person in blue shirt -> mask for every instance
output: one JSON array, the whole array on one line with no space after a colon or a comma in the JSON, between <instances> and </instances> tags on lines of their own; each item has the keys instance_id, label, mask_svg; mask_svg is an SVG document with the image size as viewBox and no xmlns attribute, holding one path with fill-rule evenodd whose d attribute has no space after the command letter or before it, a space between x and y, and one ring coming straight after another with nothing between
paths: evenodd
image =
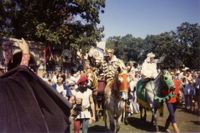
<instances>
[{"instance_id":1,"label":"person in blue shirt","mask_svg":"<svg viewBox=\"0 0 200 133\"><path fill-rule=\"evenodd\" d=\"M64 97L68 99L67 100L71 97L71 90L70 89L65 82L65 75L63 74L58 74L57 77L57 83L56 83L52 85L53 89L54 89Z\"/></svg>"}]
</instances>

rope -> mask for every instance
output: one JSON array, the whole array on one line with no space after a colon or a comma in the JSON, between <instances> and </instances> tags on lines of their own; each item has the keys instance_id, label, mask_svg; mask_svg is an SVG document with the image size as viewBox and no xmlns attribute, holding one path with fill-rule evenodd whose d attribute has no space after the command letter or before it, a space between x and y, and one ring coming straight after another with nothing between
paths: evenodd
<instances>
[{"instance_id":1,"label":"rope","mask_svg":"<svg viewBox=\"0 0 200 133\"><path fill-rule=\"evenodd\" d=\"M154 100L157 100L159 102L164 102L168 100L172 97L174 97L174 95L171 91L169 94L164 97L160 97L156 95L155 94L154 92Z\"/></svg>"}]
</instances>

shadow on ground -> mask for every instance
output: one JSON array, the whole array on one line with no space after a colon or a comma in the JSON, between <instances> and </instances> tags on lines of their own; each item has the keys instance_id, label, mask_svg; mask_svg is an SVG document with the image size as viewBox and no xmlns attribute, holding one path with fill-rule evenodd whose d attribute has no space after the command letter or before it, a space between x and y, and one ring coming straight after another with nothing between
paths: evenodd
<instances>
[{"instance_id":1,"label":"shadow on ground","mask_svg":"<svg viewBox=\"0 0 200 133\"><path fill-rule=\"evenodd\" d=\"M105 126L95 125L91 127L89 127L88 132L93 133L93 132L98 133L108 132L108 130Z\"/></svg>"},{"instance_id":2,"label":"shadow on ground","mask_svg":"<svg viewBox=\"0 0 200 133\"><path fill-rule=\"evenodd\" d=\"M200 112L198 111L194 112L194 111L183 109L185 108L180 108L179 112L183 112L195 115L200 116Z\"/></svg>"},{"instance_id":3,"label":"shadow on ground","mask_svg":"<svg viewBox=\"0 0 200 133\"><path fill-rule=\"evenodd\" d=\"M153 132L157 131L156 130L154 126L148 121L144 121L139 118L130 117L132 118L128 118L129 124L129 125L142 131ZM109 132L107 128L105 126L95 125L90 127L89 128L88 132L93 133L93 132L97 133L96 132L98 133ZM159 131L163 132L165 131L164 127L159 125Z\"/></svg>"},{"instance_id":4,"label":"shadow on ground","mask_svg":"<svg viewBox=\"0 0 200 133\"><path fill-rule=\"evenodd\" d=\"M196 115L186 112L183 109L179 108L178 108L176 112L176 118L178 126L181 132L187 132L185 133L195 132L199 132L200 130L200 117ZM147 122L140 120L140 115L138 114L135 115L130 117L128 120L129 120L129 124L127 125L121 124L121 128L119 132L120 133L144 133L155 132L155 130L154 126L152 126L150 122L151 116L151 112L149 113L147 113ZM89 133L104 133L109 131L104 127L104 123L102 119L99 120L99 121L89 125ZM157 117L159 118L158 123L159 121L159 128L160 132L165 132L164 128L165 122L168 116L168 111L165 106L165 110L164 116L163 118ZM73 123L72 125L71 132L73 132ZM169 128L173 130L172 126Z\"/></svg>"},{"instance_id":5,"label":"shadow on ground","mask_svg":"<svg viewBox=\"0 0 200 133\"><path fill-rule=\"evenodd\" d=\"M139 118L136 118L132 117L128 119L129 123L129 125L133 126L135 128L149 132L155 132L156 131L155 126L152 125L151 122L147 121L144 121ZM158 125L159 127L159 131L164 132L165 130L166 129L162 126Z\"/></svg>"},{"instance_id":6,"label":"shadow on ground","mask_svg":"<svg viewBox=\"0 0 200 133\"><path fill-rule=\"evenodd\" d=\"M193 124L200 125L200 121L189 121L192 122Z\"/></svg>"}]
</instances>

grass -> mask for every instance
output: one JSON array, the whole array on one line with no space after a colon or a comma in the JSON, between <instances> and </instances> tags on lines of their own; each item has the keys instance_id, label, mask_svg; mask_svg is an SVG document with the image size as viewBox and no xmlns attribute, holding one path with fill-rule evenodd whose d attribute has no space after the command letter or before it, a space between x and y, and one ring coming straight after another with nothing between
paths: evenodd
<instances>
[{"instance_id":1,"label":"grass","mask_svg":"<svg viewBox=\"0 0 200 133\"><path fill-rule=\"evenodd\" d=\"M179 108L178 108L176 112L176 119L180 132L188 133L195 132L200 132L200 116L190 113L184 111L183 109ZM129 123L130 124L126 125L122 123L121 126L119 133L141 133L154 132L155 130L155 128L151 125L150 120L151 122L151 112L148 112L147 115L147 122L140 120L140 115L138 114L134 114L133 116L129 117ZM101 133L109 131L104 127L104 123L102 119L102 117L99 121L89 125L89 133ZM162 132L166 131L164 129L165 122L168 116L168 112L166 108L165 106L164 116L160 118L158 114L158 120L159 130ZM71 132L73 132L73 124L71 124ZM170 126L169 130L173 131L173 128Z\"/></svg>"}]
</instances>

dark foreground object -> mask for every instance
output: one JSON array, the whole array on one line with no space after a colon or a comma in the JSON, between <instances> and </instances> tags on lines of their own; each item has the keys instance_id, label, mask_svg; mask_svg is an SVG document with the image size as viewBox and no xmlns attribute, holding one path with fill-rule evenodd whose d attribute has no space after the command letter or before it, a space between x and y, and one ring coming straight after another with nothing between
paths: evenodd
<instances>
[{"instance_id":1,"label":"dark foreground object","mask_svg":"<svg viewBox=\"0 0 200 133\"><path fill-rule=\"evenodd\" d=\"M46 83L27 67L25 66L20 66L8 72L0 77L0 132L69 132L69 122L70 108L68 102L64 99L56 92Z\"/></svg>"}]
</instances>

